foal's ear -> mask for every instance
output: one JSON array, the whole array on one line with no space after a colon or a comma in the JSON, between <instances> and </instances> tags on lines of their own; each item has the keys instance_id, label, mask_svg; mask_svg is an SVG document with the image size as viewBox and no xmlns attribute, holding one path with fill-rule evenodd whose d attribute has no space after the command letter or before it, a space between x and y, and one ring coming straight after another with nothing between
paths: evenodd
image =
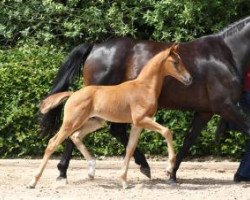
<instances>
[{"instance_id":1,"label":"foal's ear","mask_svg":"<svg viewBox=\"0 0 250 200\"><path fill-rule=\"evenodd\" d=\"M164 54L162 55L164 55L164 59L168 59L167 58L170 54L172 46L164 50Z\"/></svg>"},{"instance_id":2,"label":"foal's ear","mask_svg":"<svg viewBox=\"0 0 250 200\"><path fill-rule=\"evenodd\" d=\"M175 43L170 47L170 51L178 52L179 50L179 43Z\"/></svg>"},{"instance_id":3,"label":"foal's ear","mask_svg":"<svg viewBox=\"0 0 250 200\"><path fill-rule=\"evenodd\" d=\"M166 59L171 53L172 52L177 52L179 48L179 44L178 43L174 43L174 44L165 50L165 54L164 55Z\"/></svg>"}]
</instances>

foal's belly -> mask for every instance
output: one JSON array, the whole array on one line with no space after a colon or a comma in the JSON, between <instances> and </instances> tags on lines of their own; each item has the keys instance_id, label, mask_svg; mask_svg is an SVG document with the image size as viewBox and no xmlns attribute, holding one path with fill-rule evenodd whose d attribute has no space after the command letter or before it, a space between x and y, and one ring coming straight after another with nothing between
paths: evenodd
<instances>
[{"instance_id":1,"label":"foal's belly","mask_svg":"<svg viewBox=\"0 0 250 200\"><path fill-rule=\"evenodd\" d=\"M104 98L107 96L105 95L101 95L97 97L99 98L95 98L93 111L92 116L101 118L107 121L121 123L130 123L132 122L131 111L129 103L126 102L125 97L118 100L120 98L117 98L115 94L111 95L109 95L109 98Z\"/></svg>"}]
</instances>

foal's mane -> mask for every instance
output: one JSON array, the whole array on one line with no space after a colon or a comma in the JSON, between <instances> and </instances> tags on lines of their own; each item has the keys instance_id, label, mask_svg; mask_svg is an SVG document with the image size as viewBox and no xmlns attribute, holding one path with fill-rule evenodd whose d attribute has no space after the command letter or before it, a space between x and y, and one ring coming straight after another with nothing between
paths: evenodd
<instances>
[{"instance_id":1,"label":"foal's mane","mask_svg":"<svg viewBox=\"0 0 250 200\"><path fill-rule=\"evenodd\" d=\"M235 35L237 33L241 32L245 26L249 24L250 22L250 16L247 17L242 19L235 22L231 24L225 28L220 32L217 34L223 37L224 38Z\"/></svg>"}]
</instances>

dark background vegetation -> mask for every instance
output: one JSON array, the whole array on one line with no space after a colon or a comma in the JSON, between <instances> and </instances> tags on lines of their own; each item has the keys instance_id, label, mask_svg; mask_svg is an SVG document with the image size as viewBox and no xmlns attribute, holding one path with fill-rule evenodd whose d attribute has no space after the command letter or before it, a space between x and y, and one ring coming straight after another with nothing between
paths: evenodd
<instances>
[{"instance_id":1,"label":"dark background vegetation","mask_svg":"<svg viewBox=\"0 0 250 200\"><path fill-rule=\"evenodd\" d=\"M0 158L30 156L41 156L48 138L43 139L39 138L38 113L38 105L40 101L48 92L57 71L66 56L68 51L76 45L83 43L95 43L104 41L111 38L123 36L160 41L189 41L205 35L216 33L231 23L249 15L250 5L248 0L149 0L119 0L115 1L101 0L90 1L70 0L1 0L0 5ZM195 156L215 155L228 156L235 158L240 157L245 148L245 137L236 132L231 132L217 149L215 145L214 134L219 117L215 116L208 126L202 133L195 145L191 150L190 155ZM184 135L189 128L193 114L192 112L166 111L162 110L156 116L157 120L171 128L174 133L176 151L181 147ZM121 155L125 150L115 139L110 137L106 128L88 137L85 142L95 155ZM164 140L160 135L144 131L140 141L140 149L145 153L165 155L166 147ZM62 150L62 145L57 152Z\"/></svg>"}]
</instances>

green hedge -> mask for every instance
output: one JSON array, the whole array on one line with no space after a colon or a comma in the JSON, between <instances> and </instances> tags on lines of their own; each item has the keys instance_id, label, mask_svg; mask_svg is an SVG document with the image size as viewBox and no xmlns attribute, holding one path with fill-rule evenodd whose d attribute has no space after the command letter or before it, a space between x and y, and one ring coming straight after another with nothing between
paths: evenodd
<instances>
[{"instance_id":1,"label":"green hedge","mask_svg":"<svg viewBox=\"0 0 250 200\"><path fill-rule=\"evenodd\" d=\"M38 114L38 106L40 101L48 92L58 68L65 56L65 52L52 46L23 45L25 46L9 49L11 50L0 51L0 139L0 158L10 157L33 156L41 156L45 148L48 138L42 139L39 137ZM224 142L221 146L219 151L216 150L214 142L214 134L218 117L215 117L204 131L194 147L192 146L191 155L215 155L219 152L220 155L239 157L245 148L244 137L239 133L232 133ZM174 144L177 151L182 145L183 138L190 125L193 113L189 112L169 111L162 110L157 113L156 120L169 127L174 133ZM106 128L88 137L85 142L94 154L99 155L121 155L124 151L123 147L117 142L115 138L111 138ZM149 154L157 154L166 155L166 144L162 137L158 134L144 131L141 137L139 146L142 151ZM62 152L62 147L60 147L58 152Z\"/></svg>"},{"instance_id":2,"label":"green hedge","mask_svg":"<svg viewBox=\"0 0 250 200\"><path fill-rule=\"evenodd\" d=\"M186 41L218 31L229 24L243 17L249 15L250 5L248 0L202 0L198 1L182 0L117 0L113 1L101 0L91 1L69 0L34 0L30 1L22 0L2 0L0 4L0 113L0 157L41 156L48 138L42 140L38 137L39 127L37 122L39 102L48 92L58 67L71 47L86 42L94 43L103 41L113 37L126 36L144 39L152 39L160 41ZM239 157L245 148L245 138L239 133L231 133L217 151L214 144L214 132L219 117L215 117L191 150L191 155L205 155L216 154ZM184 133L188 130L193 113L173 111L160 111L156 118L174 131L175 145L177 151L182 144ZM123 153L123 148L114 138L110 138L106 128L94 135L88 137L86 143L96 155L115 155ZM140 147L145 153L162 154L166 153L166 146L161 136L144 131L141 138ZM59 147L59 152L63 149Z\"/></svg>"},{"instance_id":3,"label":"green hedge","mask_svg":"<svg viewBox=\"0 0 250 200\"><path fill-rule=\"evenodd\" d=\"M185 41L218 31L227 25L249 14L250 5L248 0L199 0L195 1L185 0L116 0L112 1L104 0L87 1L75 0L34 0L30 1L22 0L5 0L0 2L0 44L4 45L14 45L18 42L26 42L33 38L40 44L49 43L59 46L70 47L83 42L94 42L106 40L110 38L121 36L129 36L147 39L175 41Z\"/></svg>"},{"instance_id":4,"label":"green hedge","mask_svg":"<svg viewBox=\"0 0 250 200\"><path fill-rule=\"evenodd\" d=\"M62 61L63 55L61 51L50 48L42 48L35 46L25 46L13 49L6 51L0 51L0 133L0 153L1 157L11 156L32 155L41 155L43 144L38 137L38 128L37 121L38 107L39 102L44 96L47 93L57 69L58 64Z\"/></svg>"}]
</instances>

